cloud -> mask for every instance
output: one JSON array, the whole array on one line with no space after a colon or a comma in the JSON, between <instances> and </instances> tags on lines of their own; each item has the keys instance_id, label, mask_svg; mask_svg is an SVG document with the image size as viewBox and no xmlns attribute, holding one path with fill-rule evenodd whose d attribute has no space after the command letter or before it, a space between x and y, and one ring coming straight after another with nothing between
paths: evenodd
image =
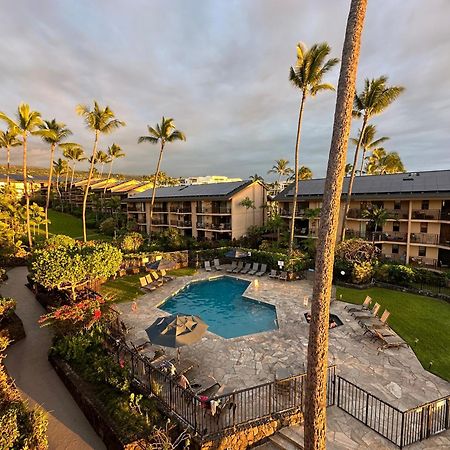
<instances>
[{"instance_id":1,"label":"cloud","mask_svg":"<svg viewBox=\"0 0 450 450\"><path fill-rule=\"evenodd\" d=\"M111 107L128 126L101 139L100 149L115 141L124 147L127 157L117 161L115 169L128 173L142 174L154 172L158 148L137 143L137 137L146 133L146 124L154 124L164 115L174 117L177 126L187 134L187 142L167 146L162 168L174 176L217 174L246 177L257 172L263 176L278 158L293 159L299 96L288 80L288 69L295 61L295 45L299 40L310 44L327 40L332 47L332 56L340 57L349 5L349 0L326 1L272 0L198 0L194 2L157 0L150 2L140 0L99 2L61 0L21 1L3 0L0 45L2 60L1 110L12 114L20 101L25 101L48 117L66 122L74 132L73 138L91 151L93 137L75 113L75 104L96 101ZM450 80L449 73L450 29L446 22L450 14L450 3L446 0L409 0L380 0L368 4L357 86L362 87L363 78L387 74L392 83L406 86L406 92L385 113L374 120L380 133L392 137L387 148L399 152L407 168L413 170L449 167ZM326 92L307 102L302 131L300 162L311 167L317 176L325 175L335 103L335 93ZM30 153L30 165L47 165L48 151L45 145L33 138ZM326 78L336 84L339 72L337 68ZM20 152L15 152L14 160L20 163ZM352 132L356 133L359 124L354 122Z\"/></svg>"}]
</instances>

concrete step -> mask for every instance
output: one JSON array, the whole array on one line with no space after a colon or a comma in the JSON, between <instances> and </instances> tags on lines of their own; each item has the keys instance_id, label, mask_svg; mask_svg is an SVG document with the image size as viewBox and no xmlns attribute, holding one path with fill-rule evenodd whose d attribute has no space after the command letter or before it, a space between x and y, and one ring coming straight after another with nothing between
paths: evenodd
<instances>
[{"instance_id":1,"label":"concrete step","mask_svg":"<svg viewBox=\"0 0 450 450\"><path fill-rule=\"evenodd\" d=\"M254 448L253 450L279 450L279 447L274 445L272 442L268 441Z\"/></svg>"},{"instance_id":2,"label":"concrete step","mask_svg":"<svg viewBox=\"0 0 450 450\"><path fill-rule=\"evenodd\" d=\"M298 444L279 432L268 438L270 439L268 440L275 445L278 449L285 450L303 450L303 445Z\"/></svg>"},{"instance_id":3,"label":"concrete step","mask_svg":"<svg viewBox=\"0 0 450 450\"><path fill-rule=\"evenodd\" d=\"M295 425L294 426L286 427L281 429L278 434L279 434L289 441L297 446L297 448L304 449L304 430L303 426Z\"/></svg>"}]
</instances>

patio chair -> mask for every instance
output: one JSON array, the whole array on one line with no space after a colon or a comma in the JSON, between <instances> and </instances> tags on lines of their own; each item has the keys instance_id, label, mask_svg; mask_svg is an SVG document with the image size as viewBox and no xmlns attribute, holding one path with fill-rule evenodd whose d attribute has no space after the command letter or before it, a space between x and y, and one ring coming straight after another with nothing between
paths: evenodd
<instances>
[{"instance_id":1,"label":"patio chair","mask_svg":"<svg viewBox=\"0 0 450 450\"><path fill-rule=\"evenodd\" d=\"M167 273L165 269L163 269L159 271L160 275L164 282L165 281L170 281L174 280L175 277L167 275Z\"/></svg>"},{"instance_id":2,"label":"patio chair","mask_svg":"<svg viewBox=\"0 0 450 450\"><path fill-rule=\"evenodd\" d=\"M131 340L127 342L127 345L138 352L144 349L144 347L148 344L150 344L150 341L147 339L149 338L139 338L135 340Z\"/></svg>"},{"instance_id":3,"label":"patio chair","mask_svg":"<svg viewBox=\"0 0 450 450\"><path fill-rule=\"evenodd\" d=\"M359 315L351 314L354 315L355 319L359 321L363 319L368 319L376 317L380 308L381 305L377 303L375 303L375 304L370 312L370 315L364 314L366 315Z\"/></svg>"},{"instance_id":4,"label":"patio chair","mask_svg":"<svg viewBox=\"0 0 450 450\"><path fill-rule=\"evenodd\" d=\"M242 274L246 274L250 271L251 267L251 263L246 263L244 268L239 272Z\"/></svg>"},{"instance_id":5,"label":"patio chair","mask_svg":"<svg viewBox=\"0 0 450 450\"><path fill-rule=\"evenodd\" d=\"M140 277L139 279L140 283L140 287L146 290L151 291L155 290L156 288L152 283L152 282L149 283L147 279L147 277Z\"/></svg>"},{"instance_id":6,"label":"patio chair","mask_svg":"<svg viewBox=\"0 0 450 450\"><path fill-rule=\"evenodd\" d=\"M237 262L235 261L233 261L230 267L230 268L227 269L227 272L231 273L232 272L237 268Z\"/></svg>"},{"instance_id":7,"label":"patio chair","mask_svg":"<svg viewBox=\"0 0 450 450\"><path fill-rule=\"evenodd\" d=\"M220 383L217 382L217 380L210 376L206 375L200 375L198 376L188 377L191 392L197 395L205 395L209 391L214 388L220 388Z\"/></svg>"},{"instance_id":8,"label":"patio chair","mask_svg":"<svg viewBox=\"0 0 450 450\"><path fill-rule=\"evenodd\" d=\"M346 310L351 313L359 312L369 310L370 305L372 301L372 299L370 296L366 296L366 297L362 305L355 306L351 305L347 305L343 308Z\"/></svg>"},{"instance_id":9,"label":"patio chair","mask_svg":"<svg viewBox=\"0 0 450 450\"><path fill-rule=\"evenodd\" d=\"M153 283L158 287L163 285L164 284L164 280L154 271L153 271L148 275L152 280L153 278Z\"/></svg>"},{"instance_id":10,"label":"patio chair","mask_svg":"<svg viewBox=\"0 0 450 450\"><path fill-rule=\"evenodd\" d=\"M259 263L253 263L253 266L251 270L249 270L248 274L250 275L254 275L258 272L259 268Z\"/></svg>"},{"instance_id":11,"label":"patio chair","mask_svg":"<svg viewBox=\"0 0 450 450\"><path fill-rule=\"evenodd\" d=\"M232 272L234 273L238 273L241 272L244 267L244 263L241 261L239 261L236 267Z\"/></svg>"},{"instance_id":12,"label":"patio chair","mask_svg":"<svg viewBox=\"0 0 450 450\"><path fill-rule=\"evenodd\" d=\"M370 328L375 329L382 328L387 326L387 321L390 315L390 312L386 309L385 309L381 317L382 318L375 317L367 319L363 319L359 320L360 325L365 328Z\"/></svg>"},{"instance_id":13,"label":"patio chair","mask_svg":"<svg viewBox=\"0 0 450 450\"><path fill-rule=\"evenodd\" d=\"M205 261L204 263L204 267L207 272L211 272L211 265L210 261Z\"/></svg>"},{"instance_id":14,"label":"patio chair","mask_svg":"<svg viewBox=\"0 0 450 450\"><path fill-rule=\"evenodd\" d=\"M219 259L215 258L217 259L214 259L213 264L214 262L214 267L216 271L221 271L222 269L222 267L221 267Z\"/></svg>"},{"instance_id":15,"label":"patio chair","mask_svg":"<svg viewBox=\"0 0 450 450\"><path fill-rule=\"evenodd\" d=\"M266 273L267 269L267 265L265 264L261 264L261 268L256 274L256 276L260 277L264 275Z\"/></svg>"},{"instance_id":16,"label":"patio chair","mask_svg":"<svg viewBox=\"0 0 450 450\"><path fill-rule=\"evenodd\" d=\"M287 278L288 276L286 271L281 271L279 277L278 275L278 279L285 281L287 281Z\"/></svg>"},{"instance_id":17,"label":"patio chair","mask_svg":"<svg viewBox=\"0 0 450 450\"><path fill-rule=\"evenodd\" d=\"M270 278L278 278L278 275L276 270L275 269L271 269L271 271L269 275Z\"/></svg>"},{"instance_id":18,"label":"patio chair","mask_svg":"<svg viewBox=\"0 0 450 450\"><path fill-rule=\"evenodd\" d=\"M390 335L385 336L381 333L376 330L374 330L375 335L377 339L381 341L381 345L377 348L380 350L381 349L392 348L399 348L402 346L408 347L408 344L401 338L397 335L394 336Z\"/></svg>"}]
</instances>

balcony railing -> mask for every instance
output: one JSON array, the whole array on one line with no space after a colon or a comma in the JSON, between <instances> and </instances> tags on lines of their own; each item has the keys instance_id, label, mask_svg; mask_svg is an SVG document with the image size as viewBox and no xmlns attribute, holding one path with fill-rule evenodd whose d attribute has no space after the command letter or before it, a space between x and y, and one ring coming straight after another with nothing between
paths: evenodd
<instances>
[{"instance_id":1,"label":"balcony railing","mask_svg":"<svg viewBox=\"0 0 450 450\"><path fill-rule=\"evenodd\" d=\"M191 208L175 207L171 207L170 209L170 213L171 212L179 214L191 214L192 211Z\"/></svg>"},{"instance_id":2,"label":"balcony railing","mask_svg":"<svg viewBox=\"0 0 450 450\"><path fill-rule=\"evenodd\" d=\"M421 209L419 210L413 210L412 213L412 219L423 220L439 220L441 217L441 210L425 210Z\"/></svg>"},{"instance_id":3,"label":"balcony railing","mask_svg":"<svg viewBox=\"0 0 450 450\"><path fill-rule=\"evenodd\" d=\"M396 220L403 219L408 219L408 212L409 211L400 209L401 210L391 209L387 209L385 210L388 214L388 219L392 219ZM365 209L355 208L350 208L347 217L350 218L363 219L364 217L364 213Z\"/></svg>"},{"instance_id":4,"label":"balcony railing","mask_svg":"<svg viewBox=\"0 0 450 450\"><path fill-rule=\"evenodd\" d=\"M144 205L137 206L136 204L130 203L128 205L128 212L145 212Z\"/></svg>"},{"instance_id":5,"label":"balcony railing","mask_svg":"<svg viewBox=\"0 0 450 450\"><path fill-rule=\"evenodd\" d=\"M394 253L386 254L384 253L380 256L382 256L382 258L388 261L394 261L402 263L405 263L406 261L406 254L398 254Z\"/></svg>"},{"instance_id":6,"label":"balcony railing","mask_svg":"<svg viewBox=\"0 0 450 450\"><path fill-rule=\"evenodd\" d=\"M421 233L411 233L410 236L410 242L413 243L427 244L436 245L439 243L439 235L435 234Z\"/></svg>"},{"instance_id":7,"label":"balcony railing","mask_svg":"<svg viewBox=\"0 0 450 450\"><path fill-rule=\"evenodd\" d=\"M231 208L229 207L222 207L218 208L216 207L214 208L201 208L197 209L197 214L222 214L226 215L231 214Z\"/></svg>"},{"instance_id":8,"label":"balcony railing","mask_svg":"<svg viewBox=\"0 0 450 450\"><path fill-rule=\"evenodd\" d=\"M173 225L180 228L191 228L192 226L192 222L188 221L178 221L174 224Z\"/></svg>"},{"instance_id":9,"label":"balcony railing","mask_svg":"<svg viewBox=\"0 0 450 450\"><path fill-rule=\"evenodd\" d=\"M396 232L392 231L394 232L372 232L374 233L368 232L366 234L366 239L371 240L377 241L400 242L406 242L407 240L407 233L405 232Z\"/></svg>"},{"instance_id":10,"label":"balcony railing","mask_svg":"<svg viewBox=\"0 0 450 450\"><path fill-rule=\"evenodd\" d=\"M440 236L439 243L440 245L450 247L450 236L445 236L441 234Z\"/></svg>"},{"instance_id":11,"label":"balcony railing","mask_svg":"<svg viewBox=\"0 0 450 450\"><path fill-rule=\"evenodd\" d=\"M208 230L227 231L231 231L231 224L229 223L212 224L204 223L199 222L198 224L197 222L197 229Z\"/></svg>"},{"instance_id":12,"label":"balcony railing","mask_svg":"<svg viewBox=\"0 0 450 450\"><path fill-rule=\"evenodd\" d=\"M436 259L423 257L417 256L412 256L414 257L410 257L410 264L418 266L437 267L437 265L438 261Z\"/></svg>"}]
</instances>

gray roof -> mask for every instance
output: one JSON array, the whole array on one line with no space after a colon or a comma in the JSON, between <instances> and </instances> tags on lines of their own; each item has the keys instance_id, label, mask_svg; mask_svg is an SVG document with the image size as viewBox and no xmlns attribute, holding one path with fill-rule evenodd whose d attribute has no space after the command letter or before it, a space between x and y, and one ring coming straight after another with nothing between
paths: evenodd
<instances>
[{"instance_id":1,"label":"gray roof","mask_svg":"<svg viewBox=\"0 0 450 450\"><path fill-rule=\"evenodd\" d=\"M155 198L160 201L180 200L181 201L208 199L213 199L221 200L230 198L237 192L250 185L252 181L229 182L209 184L162 187L157 189ZM139 201L151 199L153 189L150 189L145 191L131 195L128 199L128 201Z\"/></svg>"},{"instance_id":2,"label":"gray roof","mask_svg":"<svg viewBox=\"0 0 450 450\"><path fill-rule=\"evenodd\" d=\"M44 182L48 181L48 176L42 175L31 175L29 174L27 175L29 183L33 182L37 183ZM11 181L22 182L23 180L23 174L12 173L11 175L10 173L10 179ZM0 175L0 179L7 179L7 174L5 173L1 173Z\"/></svg>"},{"instance_id":3,"label":"gray roof","mask_svg":"<svg viewBox=\"0 0 450 450\"><path fill-rule=\"evenodd\" d=\"M438 171L416 172L382 175L360 176L355 177L352 195L360 197L395 196L421 196L425 195L432 196L438 196L444 194L450 194L450 170L436 170ZM299 193L298 198L312 198L322 196L324 191L325 179L303 180L299 182ZM278 201L285 201L292 200L294 193L293 183L274 198ZM349 177L345 177L343 187L343 197L348 192Z\"/></svg>"}]
</instances>

